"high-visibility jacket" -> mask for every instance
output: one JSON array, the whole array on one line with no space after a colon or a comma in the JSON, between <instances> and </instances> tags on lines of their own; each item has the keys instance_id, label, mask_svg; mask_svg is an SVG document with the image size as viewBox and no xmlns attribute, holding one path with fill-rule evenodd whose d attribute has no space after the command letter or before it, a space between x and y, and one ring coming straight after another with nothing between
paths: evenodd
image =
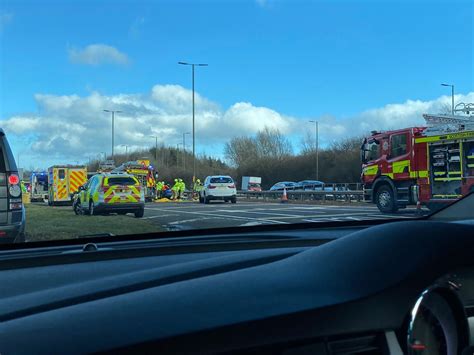
<instances>
[{"instance_id":1,"label":"high-visibility jacket","mask_svg":"<svg viewBox=\"0 0 474 355\"><path fill-rule=\"evenodd\" d=\"M160 181L156 182L156 189L157 191L161 191L163 189L164 183Z\"/></svg>"}]
</instances>

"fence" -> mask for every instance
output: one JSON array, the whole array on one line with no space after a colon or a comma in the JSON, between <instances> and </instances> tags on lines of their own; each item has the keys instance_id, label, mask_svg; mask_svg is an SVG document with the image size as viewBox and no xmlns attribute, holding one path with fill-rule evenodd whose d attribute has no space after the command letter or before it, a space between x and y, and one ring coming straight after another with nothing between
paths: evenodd
<instances>
[{"instance_id":1,"label":"fence","mask_svg":"<svg viewBox=\"0 0 474 355\"><path fill-rule=\"evenodd\" d=\"M287 191L288 200L313 201L335 201L356 202L360 202L364 201L364 195L363 191L322 191L290 191ZM250 191L239 191L238 196L242 198L251 199L260 199L264 201L271 200L277 200L281 199L283 192L281 191L264 191L260 192Z\"/></svg>"},{"instance_id":2,"label":"fence","mask_svg":"<svg viewBox=\"0 0 474 355\"><path fill-rule=\"evenodd\" d=\"M289 200L311 201L332 201L359 202L364 201L363 186L361 183L326 183L313 185L308 184L287 188L287 195ZM248 191L239 191L238 194L240 198L253 199L272 200L281 199L283 192L281 189L276 191L264 191L260 192Z\"/></svg>"}]
</instances>

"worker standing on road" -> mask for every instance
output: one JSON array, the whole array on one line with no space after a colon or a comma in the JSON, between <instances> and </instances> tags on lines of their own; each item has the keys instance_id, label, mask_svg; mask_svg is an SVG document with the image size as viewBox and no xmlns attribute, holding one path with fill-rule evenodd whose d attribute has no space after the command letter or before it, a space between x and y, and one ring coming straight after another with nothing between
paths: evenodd
<instances>
[{"instance_id":1,"label":"worker standing on road","mask_svg":"<svg viewBox=\"0 0 474 355\"><path fill-rule=\"evenodd\" d=\"M172 191L172 200L175 200L179 198L179 183L178 179L174 179L174 184L171 189Z\"/></svg>"},{"instance_id":2,"label":"worker standing on road","mask_svg":"<svg viewBox=\"0 0 474 355\"><path fill-rule=\"evenodd\" d=\"M195 180L193 188L193 197L194 199L198 199L200 192L202 188L202 185L200 180L199 178Z\"/></svg>"},{"instance_id":3,"label":"worker standing on road","mask_svg":"<svg viewBox=\"0 0 474 355\"><path fill-rule=\"evenodd\" d=\"M158 199L162 197L162 192L164 184L162 181L157 181L156 184L156 198Z\"/></svg>"},{"instance_id":4,"label":"worker standing on road","mask_svg":"<svg viewBox=\"0 0 474 355\"><path fill-rule=\"evenodd\" d=\"M180 197L182 198L184 197L184 193L186 188L184 181L182 179L178 179L180 180Z\"/></svg>"}]
</instances>

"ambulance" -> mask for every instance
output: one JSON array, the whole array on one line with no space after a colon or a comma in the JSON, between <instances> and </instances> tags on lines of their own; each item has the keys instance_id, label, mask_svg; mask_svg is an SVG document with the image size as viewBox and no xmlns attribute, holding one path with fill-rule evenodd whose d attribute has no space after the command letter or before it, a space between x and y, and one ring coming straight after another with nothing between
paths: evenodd
<instances>
[{"instance_id":1,"label":"ambulance","mask_svg":"<svg viewBox=\"0 0 474 355\"><path fill-rule=\"evenodd\" d=\"M80 186L84 185L87 180L87 170L85 166L61 165L56 165L48 168L48 205L64 204L68 204L72 203L74 193L78 191Z\"/></svg>"}]
</instances>

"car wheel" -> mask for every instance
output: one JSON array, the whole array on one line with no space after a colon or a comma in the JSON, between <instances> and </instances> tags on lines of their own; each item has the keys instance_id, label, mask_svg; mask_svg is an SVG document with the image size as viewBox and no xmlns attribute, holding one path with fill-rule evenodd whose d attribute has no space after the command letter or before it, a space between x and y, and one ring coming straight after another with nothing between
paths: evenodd
<instances>
[{"instance_id":1,"label":"car wheel","mask_svg":"<svg viewBox=\"0 0 474 355\"><path fill-rule=\"evenodd\" d=\"M207 196L204 195L203 200L204 204L209 204L210 200Z\"/></svg>"},{"instance_id":2,"label":"car wheel","mask_svg":"<svg viewBox=\"0 0 474 355\"><path fill-rule=\"evenodd\" d=\"M376 203L379 210L383 213L392 213L398 210L397 202L395 200L394 194L392 188L388 185L383 185L377 190L376 195Z\"/></svg>"},{"instance_id":3,"label":"car wheel","mask_svg":"<svg viewBox=\"0 0 474 355\"><path fill-rule=\"evenodd\" d=\"M82 214L80 208L80 204L78 200L73 203L73 209L75 214L78 215Z\"/></svg>"},{"instance_id":4,"label":"car wheel","mask_svg":"<svg viewBox=\"0 0 474 355\"><path fill-rule=\"evenodd\" d=\"M235 196L231 199L231 203L234 204L238 201L237 200Z\"/></svg>"},{"instance_id":5,"label":"car wheel","mask_svg":"<svg viewBox=\"0 0 474 355\"><path fill-rule=\"evenodd\" d=\"M96 214L93 201L91 200L89 203L89 215L92 216Z\"/></svg>"},{"instance_id":6,"label":"car wheel","mask_svg":"<svg viewBox=\"0 0 474 355\"><path fill-rule=\"evenodd\" d=\"M144 215L144 208L143 208L139 210L134 213L136 219L137 218L142 218Z\"/></svg>"}]
</instances>

